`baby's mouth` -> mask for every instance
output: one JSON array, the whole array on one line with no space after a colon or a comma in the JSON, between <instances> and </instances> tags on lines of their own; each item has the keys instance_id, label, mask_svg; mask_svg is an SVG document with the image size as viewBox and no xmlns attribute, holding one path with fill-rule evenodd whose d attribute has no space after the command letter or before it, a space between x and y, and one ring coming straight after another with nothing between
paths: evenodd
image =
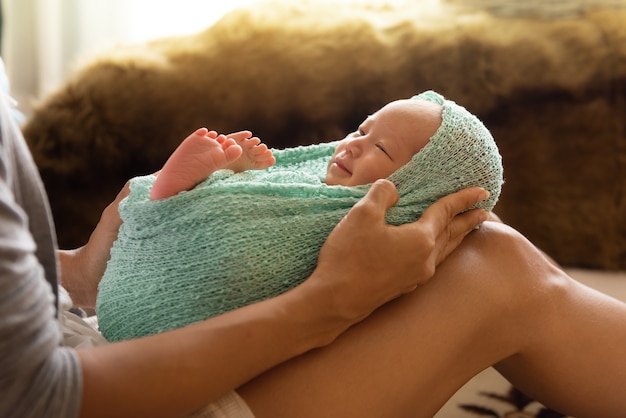
<instances>
[{"instance_id":1,"label":"baby's mouth","mask_svg":"<svg viewBox=\"0 0 626 418\"><path fill-rule=\"evenodd\" d=\"M344 164L340 158L338 158L334 160L334 164L341 170L351 175L352 173L350 169Z\"/></svg>"},{"instance_id":2,"label":"baby's mouth","mask_svg":"<svg viewBox=\"0 0 626 418\"><path fill-rule=\"evenodd\" d=\"M344 165L337 161L335 161L335 165L341 170L349 174L351 174L350 170L347 169Z\"/></svg>"}]
</instances>

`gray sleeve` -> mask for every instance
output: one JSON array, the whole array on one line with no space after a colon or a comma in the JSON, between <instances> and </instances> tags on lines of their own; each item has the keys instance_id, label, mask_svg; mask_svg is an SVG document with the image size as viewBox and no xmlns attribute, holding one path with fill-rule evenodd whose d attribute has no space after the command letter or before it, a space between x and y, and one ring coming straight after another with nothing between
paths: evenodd
<instances>
[{"instance_id":1,"label":"gray sleeve","mask_svg":"<svg viewBox=\"0 0 626 418\"><path fill-rule=\"evenodd\" d=\"M68 418L77 416L81 393L81 374L74 351L61 346L61 331L55 316L54 300L50 285L44 280L42 267L35 256L35 245L25 225L27 217L12 200L11 193L3 179L0 179L0 408L0 417L59 417Z\"/></svg>"},{"instance_id":2,"label":"gray sleeve","mask_svg":"<svg viewBox=\"0 0 626 418\"><path fill-rule=\"evenodd\" d=\"M30 167L29 159L19 151L25 145L19 132L7 117L8 111L4 98L0 98L0 417L52 417L72 418L78 415L82 390L82 375L75 351L62 346L62 334L56 315L54 295L39 258L40 253L30 228L46 218L37 215L37 211L24 210L24 196L17 198L16 192L32 193L31 186L37 182L30 182L26 190L21 190L28 182L22 182L18 177L23 177L22 166ZM37 240L40 247L49 247L50 251L54 251L54 245ZM42 207L40 201L31 205ZM29 175L31 181L35 175Z\"/></svg>"}]
</instances>

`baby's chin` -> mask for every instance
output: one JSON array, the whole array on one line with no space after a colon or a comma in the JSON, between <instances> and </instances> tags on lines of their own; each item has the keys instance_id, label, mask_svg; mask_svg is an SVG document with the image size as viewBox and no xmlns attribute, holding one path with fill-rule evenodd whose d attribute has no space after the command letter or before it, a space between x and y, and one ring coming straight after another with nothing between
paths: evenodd
<instances>
[{"instance_id":1,"label":"baby's chin","mask_svg":"<svg viewBox=\"0 0 626 418\"><path fill-rule=\"evenodd\" d=\"M353 184L350 184L349 178L342 178L341 176L333 175L330 171L328 172L327 172L326 176L323 181L326 185L333 186L350 186Z\"/></svg>"},{"instance_id":2,"label":"baby's chin","mask_svg":"<svg viewBox=\"0 0 626 418\"><path fill-rule=\"evenodd\" d=\"M327 170L326 175L323 181L326 185L334 186L336 185L340 185L340 184L336 178L332 175L331 170L332 160L327 166Z\"/></svg>"},{"instance_id":3,"label":"baby's chin","mask_svg":"<svg viewBox=\"0 0 626 418\"><path fill-rule=\"evenodd\" d=\"M356 185L350 182L329 178L327 177L324 181L325 184L329 186L339 186L352 187L356 186Z\"/></svg>"},{"instance_id":4,"label":"baby's chin","mask_svg":"<svg viewBox=\"0 0 626 418\"><path fill-rule=\"evenodd\" d=\"M341 185L342 186L353 186L353 175L343 168L336 164L331 161L328 165L324 183L328 185L335 186Z\"/></svg>"},{"instance_id":5,"label":"baby's chin","mask_svg":"<svg viewBox=\"0 0 626 418\"><path fill-rule=\"evenodd\" d=\"M331 176L327 175L323 181L326 185L333 186L339 185Z\"/></svg>"}]
</instances>

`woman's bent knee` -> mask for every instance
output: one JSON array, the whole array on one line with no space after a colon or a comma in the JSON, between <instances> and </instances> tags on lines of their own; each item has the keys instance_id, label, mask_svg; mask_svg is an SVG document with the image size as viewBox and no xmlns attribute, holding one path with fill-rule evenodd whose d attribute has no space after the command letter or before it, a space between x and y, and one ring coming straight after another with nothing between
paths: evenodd
<instances>
[{"instance_id":1,"label":"woman's bent knee","mask_svg":"<svg viewBox=\"0 0 626 418\"><path fill-rule=\"evenodd\" d=\"M454 268L457 282L462 281L469 292L474 292L490 307L494 315L507 318L519 325L532 326L533 321L550 319L552 300L566 291L570 279L548 258L522 235L513 229L503 224L491 222L485 222L480 229L469 235L459 251L450 257L450 262L457 264Z\"/></svg>"}]
</instances>

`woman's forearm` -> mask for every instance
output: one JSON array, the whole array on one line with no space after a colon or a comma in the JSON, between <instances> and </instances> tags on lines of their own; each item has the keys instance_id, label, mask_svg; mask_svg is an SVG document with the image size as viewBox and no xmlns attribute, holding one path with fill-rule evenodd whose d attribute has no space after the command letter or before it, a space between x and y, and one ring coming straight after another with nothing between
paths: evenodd
<instances>
[{"instance_id":1,"label":"woman's forearm","mask_svg":"<svg viewBox=\"0 0 626 418\"><path fill-rule=\"evenodd\" d=\"M272 367L309 350L330 343L354 321L337 315L329 302L328 289L323 282L312 280L303 286L271 300L262 302L180 329L149 337L112 344L78 352L83 371L84 389L81 415L90 417L157 416L172 417L183 416L207 404L226 392L234 389Z\"/></svg>"}]
</instances>

